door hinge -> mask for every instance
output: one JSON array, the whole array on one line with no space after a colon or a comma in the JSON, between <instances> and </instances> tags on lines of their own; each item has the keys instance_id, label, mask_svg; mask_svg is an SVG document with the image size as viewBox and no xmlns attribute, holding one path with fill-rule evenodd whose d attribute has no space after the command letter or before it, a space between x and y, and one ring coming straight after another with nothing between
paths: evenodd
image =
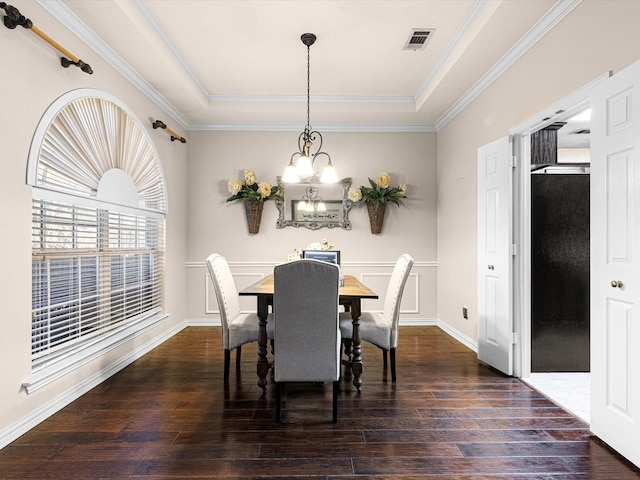
<instances>
[{"instance_id":1,"label":"door hinge","mask_svg":"<svg viewBox=\"0 0 640 480\"><path fill-rule=\"evenodd\" d=\"M512 168L516 168L518 166L519 162L518 163L518 158L516 155L512 155L511 158L511 166Z\"/></svg>"},{"instance_id":2,"label":"door hinge","mask_svg":"<svg viewBox=\"0 0 640 480\"><path fill-rule=\"evenodd\" d=\"M514 256L518 255L518 245L516 244L511 244L510 247L510 253L513 257Z\"/></svg>"},{"instance_id":3,"label":"door hinge","mask_svg":"<svg viewBox=\"0 0 640 480\"><path fill-rule=\"evenodd\" d=\"M511 341L512 344L517 345L518 341L517 340L517 332L512 332L512 336Z\"/></svg>"}]
</instances>

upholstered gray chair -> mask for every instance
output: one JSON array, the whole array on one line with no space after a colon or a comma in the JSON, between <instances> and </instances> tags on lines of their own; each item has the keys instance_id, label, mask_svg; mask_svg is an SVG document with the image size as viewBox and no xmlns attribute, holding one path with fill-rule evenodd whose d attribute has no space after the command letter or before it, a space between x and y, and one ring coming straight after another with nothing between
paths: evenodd
<instances>
[{"instance_id":1,"label":"upholstered gray chair","mask_svg":"<svg viewBox=\"0 0 640 480\"><path fill-rule=\"evenodd\" d=\"M390 352L392 378L392 382L396 382L396 350L398 343L398 330L400 306L404 288L414 261L410 255L405 253L398 258L390 279L386 293L382 312L362 312L359 322L359 332L361 341L366 341L375 345L382 349L383 355L384 368L387 369L387 352ZM342 338L351 340L353 335L353 326L350 312L342 312L340 316L340 327Z\"/></svg>"},{"instance_id":2,"label":"upholstered gray chair","mask_svg":"<svg viewBox=\"0 0 640 480\"><path fill-rule=\"evenodd\" d=\"M274 270L274 290L273 319L275 332L274 369L274 379L276 383L276 421L280 422L281 412L281 392L283 382L333 382L333 423L337 422L337 397L339 386L341 358L341 338L338 320L339 316L339 266L315 260L304 259L276 266Z\"/></svg>"},{"instance_id":3,"label":"upholstered gray chair","mask_svg":"<svg viewBox=\"0 0 640 480\"><path fill-rule=\"evenodd\" d=\"M225 258L218 254L213 253L207 258L206 262L214 287L220 314L222 329L222 343L224 351L224 384L229 384L230 352L236 349L236 370L239 371L241 359L241 346L247 343L258 341L259 337L259 320L256 313L241 313L238 292L229 266ZM272 314L268 315L267 323L271 321Z\"/></svg>"}]
</instances>

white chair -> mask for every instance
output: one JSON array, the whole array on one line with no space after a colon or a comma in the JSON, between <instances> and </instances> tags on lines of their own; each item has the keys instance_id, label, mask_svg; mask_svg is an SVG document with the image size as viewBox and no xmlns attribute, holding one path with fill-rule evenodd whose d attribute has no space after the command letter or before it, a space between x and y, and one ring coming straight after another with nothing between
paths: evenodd
<instances>
[{"instance_id":1,"label":"white chair","mask_svg":"<svg viewBox=\"0 0 640 480\"><path fill-rule=\"evenodd\" d=\"M398 330L400 306L404 288L414 261L410 255L405 253L399 257L396 263L389 282L382 312L362 312L359 322L359 332L361 341L366 341L375 345L383 350L383 356L384 368L387 369L387 351L390 351L392 379L392 383L396 381L396 350L398 343ZM350 312L342 312L340 316L340 327L342 338L351 340L353 336L353 326Z\"/></svg>"},{"instance_id":2,"label":"white chair","mask_svg":"<svg viewBox=\"0 0 640 480\"><path fill-rule=\"evenodd\" d=\"M337 423L337 397L339 386L341 359L341 339L339 325L339 266L324 262L306 259L292 262L276 266L274 270L274 301L273 308L275 336L274 367L274 379L276 383L276 422L280 422L281 412L281 391L283 382L333 382L332 422Z\"/></svg>"},{"instance_id":3,"label":"white chair","mask_svg":"<svg viewBox=\"0 0 640 480\"><path fill-rule=\"evenodd\" d=\"M222 329L222 343L224 351L224 384L229 384L230 351L236 349L236 370L240 371L241 351L242 345L259 340L259 320L256 313L241 313L238 292L229 266L225 258L218 254L211 254L206 261L207 265L214 287L220 314ZM266 322L270 322L272 314L270 314Z\"/></svg>"}]
</instances>

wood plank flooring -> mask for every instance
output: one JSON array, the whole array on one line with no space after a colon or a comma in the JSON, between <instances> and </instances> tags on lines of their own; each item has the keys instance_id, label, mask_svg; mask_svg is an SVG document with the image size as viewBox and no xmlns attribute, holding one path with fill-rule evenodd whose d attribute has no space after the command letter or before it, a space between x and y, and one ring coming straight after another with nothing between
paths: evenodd
<instances>
[{"instance_id":1,"label":"wood plank flooring","mask_svg":"<svg viewBox=\"0 0 640 480\"><path fill-rule=\"evenodd\" d=\"M257 351L255 343L243 347L241 373L231 375L230 385L224 389L220 329L215 327L189 327L13 442L0 451L0 479L193 479L197 478L276 479L310 478L339 480L354 479L610 479L640 478L640 471L591 435L586 425L517 379L509 378L478 362L474 353L436 327L401 327L397 382L394 386L383 370L380 351L368 344L363 345L364 370L362 395L357 395L349 375L344 375L339 396L338 424L331 424L331 385L288 385L284 399L282 424L274 423L275 389L271 381L265 397L257 386L255 370Z\"/></svg>"}]
</instances>

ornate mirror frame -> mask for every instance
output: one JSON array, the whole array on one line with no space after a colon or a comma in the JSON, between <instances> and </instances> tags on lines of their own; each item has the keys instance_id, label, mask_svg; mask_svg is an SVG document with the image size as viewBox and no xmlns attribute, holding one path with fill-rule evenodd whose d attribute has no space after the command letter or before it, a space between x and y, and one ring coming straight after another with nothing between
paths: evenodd
<instances>
[{"instance_id":1,"label":"ornate mirror frame","mask_svg":"<svg viewBox=\"0 0 640 480\"><path fill-rule=\"evenodd\" d=\"M297 227L303 227L313 230L324 228L334 228L338 227L348 230L352 229L349 217L349 212L354 204L348 197L348 193L352 183L352 178L345 178L336 184L325 184L314 181L302 182L295 184L285 184L279 176L278 178L279 194L275 201L279 212L279 216L276 225L278 229L290 226ZM293 206L304 197L310 197L319 199L329 206L323 219L323 214L314 214L310 216L303 213L300 218Z\"/></svg>"}]
</instances>

